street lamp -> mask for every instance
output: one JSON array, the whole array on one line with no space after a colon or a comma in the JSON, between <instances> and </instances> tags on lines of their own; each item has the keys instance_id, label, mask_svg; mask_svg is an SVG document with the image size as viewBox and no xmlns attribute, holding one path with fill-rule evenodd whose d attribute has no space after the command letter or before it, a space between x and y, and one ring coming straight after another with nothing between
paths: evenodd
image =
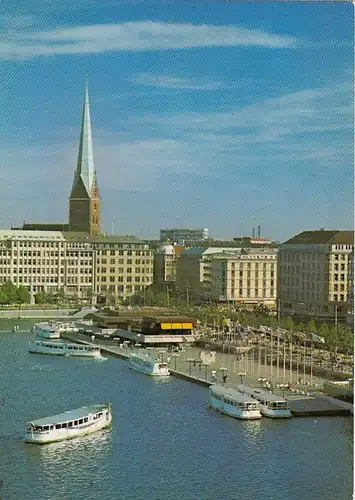
<instances>
[{"instance_id":1,"label":"street lamp","mask_svg":"<svg viewBox=\"0 0 355 500\"><path fill-rule=\"evenodd\" d=\"M203 365L205 369L205 380L207 380L207 370L208 364L207 363L203 363Z\"/></svg>"},{"instance_id":2,"label":"street lamp","mask_svg":"<svg viewBox=\"0 0 355 500\"><path fill-rule=\"evenodd\" d=\"M193 364L195 360L191 358L187 358L187 361L189 365L189 375L191 375L191 368L192 362Z\"/></svg>"},{"instance_id":3,"label":"street lamp","mask_svg":"<svg viewBox=\"0 0 355 500\"><path fill-rule=\"evenodd\" d=\"M246 375L246 373L244 372L240 372L239 371L238 376L240 376L240 380L242 386L243 384L243 377L247 376Z\"/></svg>"},{"instance_id":4,"label":"street lamp","mask_svg":"<svg viewBox=\"0 0 355 500\"><path fill-rule=\"evenodd\" d=\"M173 354L174 360L174 367L176 371L177 368L177 358L181 356L180 355L176 353Z\"/></svg>"},{"instance_id":5,"label":"street lamp","mask_svg":"<svg viewBox=\"0 0 355 500\"><path fill-rule=\"evenodd\" d=\"M139 351L139 347L141 347L141 344L140 343L136 343L136 345L135 345L137 349L137 354Z\"/></svg>"},{"instance_id":6,"label":"street lamp","mask_svg":"<svg viewBox=\"0 0 355 500\"><path fill-rule=\"evenodd\" d=\"M221 366L220 370L222 374L222 384L223 386L225 382L226 382L228 370L226 369L228 368L222 367Z\"/></svg>"}]
</instances>

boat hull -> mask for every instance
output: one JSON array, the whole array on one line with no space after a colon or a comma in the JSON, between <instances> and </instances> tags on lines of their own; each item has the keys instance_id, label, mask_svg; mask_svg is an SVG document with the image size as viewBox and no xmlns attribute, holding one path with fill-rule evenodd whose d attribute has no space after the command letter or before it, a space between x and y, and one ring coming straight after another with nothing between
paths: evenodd
<instances>
[{"instance_id":1,"label":"boat hull","mask_svg":"<svg viewBox=\"0 0 355 500\"><path fill-rule=\"evenodd\" d=\"M75 429L62 429L54 431L48 431L44 433L37 435L35 433L27 432L24 437L24 442L32 444L46 444L74 439L80 437L94 433L103 429L108 428L112 425L112 416L110 413L108 420L103 419L98 422L93 423L87 426Z\"/></svg>"},{"instance_id":2,"label":"boat hull","mask_svg":"<svg viewBox=\"0 0 355 500\"><path fill-rule=\"evenodd\" d=\"M168 377L171 375L170 374L169 370L159 371L154 371L146 369L144 367L130 363L129 366L132 369L139 372L149 376L160 377Z\"/></svg>"},{"instance_id":3,"label":"boat hull","mask_svg":"<svg viewBox=\"0 0 355 500\"><path fill-rule=\"evenodd\" d=\"M261 418L260 410L238 410L237 408L220 401L210 396L209 404L210 402L210 406L221 413L225 414L232 417L243 420L257 420Z\"/></svg>"},{"instance_id":4,"label":"boat hull","mask_svg":"<svg viewBox=\"0 0 355 500\"><path fill-rule=\"evenodd\" d=\"M292 417L291 411L289 410L271 410L260 405L260 411L263 416L270 418L280 419L284 418L288 418Z\"/></svg>"}]
</instances>

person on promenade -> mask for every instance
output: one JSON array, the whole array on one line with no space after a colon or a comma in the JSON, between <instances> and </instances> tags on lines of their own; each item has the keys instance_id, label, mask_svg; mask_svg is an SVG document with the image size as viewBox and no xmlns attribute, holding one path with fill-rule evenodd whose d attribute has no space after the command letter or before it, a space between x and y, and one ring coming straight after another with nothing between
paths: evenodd
<instances>
[{"instance_id":1,"label":"person on promenade","mask_svg":"<svg viewBox=\"0 0 355 500\"><path fill-rule=\"evenodd\" d=\"M225 372L223 375L223 384L225 384L227 380L227 375Z\"/></svg>"}]
</instances>

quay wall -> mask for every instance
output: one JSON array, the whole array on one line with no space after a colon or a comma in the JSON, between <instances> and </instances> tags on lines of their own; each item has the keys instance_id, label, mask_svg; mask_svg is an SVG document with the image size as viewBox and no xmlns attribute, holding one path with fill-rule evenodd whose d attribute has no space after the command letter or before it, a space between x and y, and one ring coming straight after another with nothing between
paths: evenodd
<instances>
[{"instance_id":1,"label":"quay wall","mask_svg":"<svg viewBox=\"0 0 355 500\"><path fill-rule=\"evenodd\" d=\"M0 319L40 319L44 318L53 319L53 318L64 319L72 318L71 315L75 310L73 309L27 309L5 310L0 310Z\"/></svg>"}]
</instances>

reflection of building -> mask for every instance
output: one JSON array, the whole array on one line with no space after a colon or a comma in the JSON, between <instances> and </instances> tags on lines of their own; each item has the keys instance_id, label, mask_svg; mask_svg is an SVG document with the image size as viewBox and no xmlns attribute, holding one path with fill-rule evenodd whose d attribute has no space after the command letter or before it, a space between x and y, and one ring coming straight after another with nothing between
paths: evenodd
<instances>
[{"instance_id":1,"label":"reflection of building","mask_svg":"<svg viewBox=\"0 0 355 500\"><path fill-rule=\"evenodd\" d=\"M339 319L344 319L347 313L348 275L348 263L349 257L354 247L354 231L319 230L317 231L304 231L282 244L279 251L278 274L278 298L280 299L281 309L285 314L308 315L327 318L334 318L336 308Z\"/></svg>"},{"instance_id":2,"label":"reflection of building","mask_svg":"<svg viewBox=\"0 0 355 500\"><path fill-rule=\"evenodd\" d=\"M160 229L160 241L166 242L182 244L186 241L192 242L196 242L200 240L208 239L208 229L181 229L176 228L172 229Z\"/></svg>"},{"instance_id":3,"label":"reflection of building","mask_svg":"<svg viewBox=\"0 0 355 500\"><path fill-rule=\"evenodd\" d=\"M348 260L348 304L347 323L352 325L353 327L354 323L354 248L350 254L349 253Z\"/></svg>"},{"instance_id":4,"label":"reflection of building","mask_svg":"<svg viewBox=\"0 0 355 500\"><path fill-rule=\"evenodd\" d=\"M212 279L211 296L214 301L231 302L249 305L263 304L270 307L275 307L276 296L277 272L277 251L274 249L248 249L234 254L213 254L211 261Z\"/></svg>"}]
</instances>

